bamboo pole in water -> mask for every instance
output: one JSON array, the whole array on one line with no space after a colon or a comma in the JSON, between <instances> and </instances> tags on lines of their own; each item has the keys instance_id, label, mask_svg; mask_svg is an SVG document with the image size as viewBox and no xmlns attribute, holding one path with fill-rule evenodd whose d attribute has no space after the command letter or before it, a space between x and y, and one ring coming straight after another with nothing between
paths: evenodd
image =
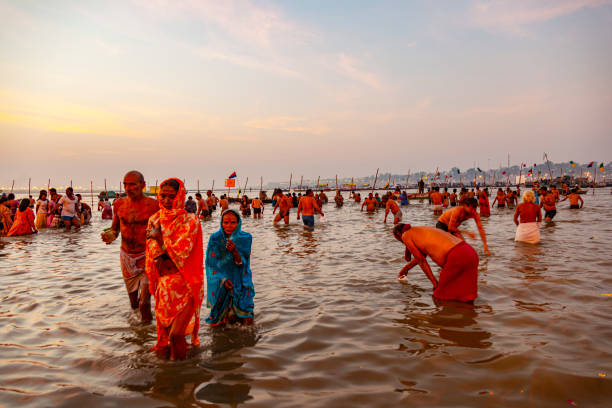
<instances>
[{"instance_id":1,"label":"bamboo pole in water","mask_svg":"<svg viewBox=\"0 0 612 408\"><path fill-rule=\"evenodd\" d=\"M300 181L299 190L300 191L302 190L303 176L302 174Z\"/></svg>"},{"instance_id":2,"label":"bamboo pole in water","mask_svg":"<svg viewBox=\"0 0 612 408\"><path fill-rule=\"evenodd\" d=\"M107 186L106 179L104 179L104 191L107 192Z\"/></svg>"},{"instance_id":3,"label":"bamboo pole in water","mask_svg":"<svg viewBox=\"0 0 612 408\"><path fill-rule=\"evenodd\" d=\"M262 191L263 183L263 178L264 177L260 176L260 192Z\"/></svg>"},{"instance_id":4,"label":"bamboo pole in water","mask_svg":"<svg viewBox=\"0 0 612 408\"><path fill-rule=\"evenodd\" d=\"M338 178L337 173L335 177L336 190L338 190Z\"/></svg>"},{"instance_id":5,"label":"bamboo pole in water","mask_svg":"<svg viewBox=\"0 0 612 408\"><path fill-rule=\"evenodd\" d=\"M379 172L379 168L378 167L376 174L374 183L372 189L372 193L374 193L375 188L377 180L377 177Z\"/></svg>"},{"instance_id":6,"label":"bamboo pole in water","mask_svg":"<svg viewBox=\"0 0 612 408\"><path fill-rule=\"evenodd\" d=\"M13 178L12 183L12 184L11 188L10 193L13 193L14 185L15 181Z\"/></svg>"},{"instance_id":7,"label":"bamboo pole in water","mask_svg":"<svg viewBox=\"0 0 612 408\"><path fill-rule=\"evenodd\" d=\"M197 181L197 193L200 193L200 189L199 178Z\"/></svg>"},{"instance_id":8,"label":"bamboo pole in water","mask_svg":"<svg viewBox=\"0 0 612 408\"><path fill-rule=\"evenodd\" d=\"M319 186L320 176L318 176L317 181L316 189L319 189Z\"/></svg>"},{"instance_id":9,"label":"bamboo pole in water","mask_svg":"<svg viewBox=\"0 0 612 408\"><path fill-rule=\"evenodd\" d=\"M50 185L50 177L48 180L48 185L47 192L49 195Z\"/></svg>"},{"instance_id":10,"label":"bamboo pole in water","mask_svg":"<svg viewBox=\"0 0 612 408\"><path fill-rule=\"evenodd\" d=\"M289 195L291 191L292 179L292 172L290 175L290 179L288 193Z\"/></svg>"},{"instance_id":11,"label":"bamboo pole in water","mask_svg":"<svg viewBox=\"0 0 612 408\"><path fill-rule=\"evenodd\" d=\"M215 180L213 179L211 191L211 195L212 193L213 195L214 191Z\"/></svg>"},{"instance_id":12,"label":"bamboo pole in water","mask_svg":"<svg viewBox=\"0 0 612 408\"><path fill-rule=\"evenodd\" d=\"M92 212L93 210L94 203L93 188L93 181L90 181L90 188L91 200Z\"/></svg>"},{"instance_id":13,"label":"bamboo pole in water","mask_svg":"<svg viewBox=\"0 0 612 408\"><path fill-rule=\"evenodd\" d=\"M31 194L31 178L29 178L28 185L28 198Z\"/></svg>"}]
</instances>

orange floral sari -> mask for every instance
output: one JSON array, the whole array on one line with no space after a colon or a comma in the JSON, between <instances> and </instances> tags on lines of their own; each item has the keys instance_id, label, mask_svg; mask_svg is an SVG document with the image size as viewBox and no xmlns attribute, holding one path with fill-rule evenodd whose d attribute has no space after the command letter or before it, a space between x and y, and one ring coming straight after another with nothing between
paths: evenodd
<instances>
[{"instance_id":1,"label":"orange floral sari","mask_svg":"<svg viewBox=\"0 0 612 408\"><path fill-rule=\"evenodd\" d=\"M149 289L155 299L155 310L157 325L157 343L153 350L161 350L169 345L169 330L177 315L193 300L194 312L183 335L192 335L191 343L195 346L200 344L198 336L201 303L203 299L203 246L201 225L194 214L187 213L184 208L186 192L185 188L181 180L175 179L181 185L170 210L163 208L159 194L160 210L149 218L148 229L161 226L162 237L166 250L162 250L155 239L148 239L146 246L146 261L145 270L150 282ZM177 268L179 273L160 276L157 258L166 252Z\"/></svg>"}]
</instances>

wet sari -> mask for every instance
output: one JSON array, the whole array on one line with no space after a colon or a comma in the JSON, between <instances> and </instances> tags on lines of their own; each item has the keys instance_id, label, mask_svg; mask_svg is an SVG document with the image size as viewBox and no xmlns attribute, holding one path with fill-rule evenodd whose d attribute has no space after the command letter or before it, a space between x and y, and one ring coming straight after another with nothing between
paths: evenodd
<instances>
[{"instance_id":1,"label":"wet sari","mask_svg":"<svg viewBox=\"0 0 612 408\"><path fill-rule=\"evenodd\" d=\"M160 210L149 218L148 229L155 227L161 227L163 242L166 248L165 252L155 239L148 239L146 246L146 259L145 270L149 280L149 289L155 299L155 311L157 326L157 342L153 350L161 350L169 345L169 332L176 318L192 300L194 311L183 333L174 333L187 335L191 334L191 343L195 346L200 344L198 336L201 304L203 300L203 246L201 226L195 215L186 212L184 208L186 192L184 185L179 179L175 179L180 186L171 210L162 207L160 194L158 191L158 200L160 204ZM176 273L160 275L159 258L164 253L168 255L178 270Z\"/></svg>"},{"instance_id":2,"label":"wet sari","mask_svg":"<svg viewBox=\"0 0 612 408\"><path fill-rule=\"evenodd\" d=\"M34 214L31 208L27 208L23 211L17 211L14 221L7 235L8 236L17 236L33 234L36 230L34 220Z\"/></svg>"},{"instance_id":3,"label":"wet sari","mask_svg":"<svg viewBox=\"0 0 612 408\"><path fill-rule=\"evenodd\" d=\"M11 210L3 204L0 204L0 236L6 236L11 228L13 223L11 215Z\"/></svg>"},{"instance_id":4,"label":"wet sari","mask_svg":"<svg viewBox=\"0 0 612 408\"><path fill-rule=\"evenodd\" d=\"M224 323L230 312L237 317L243 319L254 317L254 304L253 300L255 293L250 266L250 259L252 239L251 234L241 231L242 220L239 214L233 210L226 210L223 214L232 211L238 219L238 225L229 238L226 236L222 227L223 216L221 216L220 229L211 235L207 246L206 255L207 307L211 308L211 312L205 322L211 326L218 326ZM237 265L234 261L234 256L226 248L228 238L235 244L242 261L242 265Z\"/></svg>"}]
</instances>

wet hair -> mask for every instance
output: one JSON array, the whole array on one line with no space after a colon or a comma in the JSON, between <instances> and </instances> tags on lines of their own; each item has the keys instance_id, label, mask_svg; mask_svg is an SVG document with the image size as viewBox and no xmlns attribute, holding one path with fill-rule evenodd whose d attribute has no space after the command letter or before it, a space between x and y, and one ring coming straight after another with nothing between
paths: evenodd
<instances>
[{"instance_id":1,"label":"wet hair","mask_svg":"<svg viewBox=\"0 0 612 408\"><path fill-rule=\"evenodd\" d=\"M39 199L42 199L43 197L44 196L42 195L47 196L47 194L46 189L45 191L44 189L40 191L39 195Z\"/></svg>"},{"instance_id":2,"label":"wet hair","mask_svg":"<svg viewBox=\"0 0 612 408\"><path fill-rule=\"evenodd\" d=\"M524 202L528 202L532 203L535 202L535 195L532 190L527 190L523 193L522 197L522 201Z\"/></svg>"},{"instance_id":3,"label":"wet hair","mask_svg":"<svg viewBox=\"0 0 612 408\"><path fill-rule=\"evenodd\" d=\"M7 201L8 201L7 197L3 197L5 196L1 197L0 198L0 204L2 204L6 202Z\"/></svg>"},{"instance_id":4,"label":"wet hair","mask_svg":"<svg viewBox=\"0 0 612 408\"><path fill-rule=\"evenodd\" d=\"M13 200L15 199L15 195L13 193L9 193L8 198L8 200Z\"/></svg>"},{"instance_id":5,"label":"wet hair","mask_svg":"<svg viewBox=\"0 0 612 408\"><path fill-rule=\"evenodd\" d=\"M198 198L202 198L202 195L200 193L196 193L195 197L196 196Z\"/></svg>"},{"instance_id":6,"label":"wet hair","mask_svg":"<svg viewBox=\"0 0 612 408\"><path fill-rule=\"evenodd\" d=\"M19 205L19 211L22 212L26 210L29 206L30 204L30 200L27 198L23 198L25 199L22 199Z\"/></svg>"},{"instance_id":7,"label":"wet hair","mask_svg":"<svg viewBox=\"0 0 612 408\"><path fill-rule=\"evenodd\" d=\"M66 192L71 191L69 192L73 192L73 188L72 187L68 187L66 190Z\"/></svg>"},{"instance_id":8,"label":"wet hair","mask_svg":"<svg viewBox=\"0 0 612 408\"><path fill-rule=\"evenodd\" d=\"M466 198L464 205L470 207L474 208L478 208L478 201L474 198L468 198L467 200Z\"/></svg>"},{"instance_id":9,"label":"wet hair","mask_svg":"<svg viewBox=\"0 0 612 408\"><path fill-rule=\"evenodd\" d=\"M180 185L178 181L174 179L169 179L165 181L160 185L160 188L166 186L168 186L172 188L176 191L178 192L179 188L180 190Z\"/></svg>"},{"instance_id":10,"label":"wet hair","mask_svg":"<svg viewBox=\"0 0 612 408\"><path fill-rule=\"evenodd\" d=\"M49 191L51 193L57 193L57 190L54 188L50 188Z\"/></svg>"},{"instance_id":11,"label":"wet hair","mask_svg":"<svg viewBox=\"0 0 612 408\"><path fill-rule=\"evenodd\" d=\"M410 224L398 223L393 229L393 233L394 237L398 240L401 240L401 238L404 232L408 231L411 227L411 225Z\"/></svg>"},{"instance_id":12,"label":"wet hair","mask_svg":"<svg viewBox=\"0 0 612 408\"><path fill-rule=\"evenodd\" d=\"M138 171L134 170L127 172L126 175L126 176L131 175L137 176L139 182L144 183L145 181L143 174Z\"/></svg>"},{"instance_id":13,"label":"wet hair","mask_svg":"<svg viewBox=\"0 0 612 408\"><path fill-rule=\"evenodd\" d=\"M453 192L456 193L457 191L457 189L455 188L453 188Z\"/></svg>"},{"instance_id":14,"label":"wet hair","mask_svg":"<svg viewBox=\"0 0 612 408\"><path fill-rule=\"evenodd\" d=\"M543 186L539 188L541 189L541 190L545 192L547 191L547 188L544 186Z\"/></svg>"},{"instance_id":15,"label":"wet hair","mask_svg":"<svg viewBox=\"0 0 612 408\"><path fill-rule=\"evenodd\" d=\"M192 200L194 198L192 196L188 196L188 200Z\"/></svg>"}]
</instances>

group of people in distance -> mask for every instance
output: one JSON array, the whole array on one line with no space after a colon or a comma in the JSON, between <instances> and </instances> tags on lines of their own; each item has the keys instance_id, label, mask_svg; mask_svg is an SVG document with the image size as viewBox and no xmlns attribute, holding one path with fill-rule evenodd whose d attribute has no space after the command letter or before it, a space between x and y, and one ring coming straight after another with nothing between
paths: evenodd
<instances>
[{"instance_id":1,"label":"group of people in distance","mask_svg":"<svg viewBox=\"0 0 612 408\"><path fill-rule=\"evenodd\" d=\"M82 225L90 222L92 215L92 208L83 201L80 194L75 195L72 187L67 187L64 196L58 194L55 188L49 189L49 198L46 190L41 190L38 199L34 200L31 196L16 201L14 193L4 194L0 197L0 236L17 236L33 234L44 228L63 227L69 231L73 226L78 229Z\"/></svg>"},{"instance_id":2,"label":"group of people in distance","mask_svg":"<svg viewBox=\"0 0 612 408\"><path fill-rule=\"evenodd\" d=\"M427 226L412 227L408 224L397 223L393 230L394 236L406 246L405 259L408 263L398 274L400 281L405 280L409 270L418 264L432 283L434 288L433 297L444 300L473 301L477 296L478 255L464 239L464 234L474 238L473 234L468 231L460 231L459 227L463 221L473 218L475 222L482 240L485 254L490 255L480 216L490 216L488 189L477 188L469 192L464 187L457 198L455 188L450 195L447 188L441 194L438 187L434 187L428 195L433 208L434 215L439 215L435 228ZM544 219L550 223L556 214L556 202L570 200L570 209L580 209L585 204L575 187L562 200L558 190L554 185L550 190L543 186L536 186L522 194L522 202L516 206L514 214L514 221L517 226L515 241L519 242L536 243L540 241L539 227L542 220L541 208L545 210ZM515 207L520 193L520 187L515 192L508 188L505 193L500 187L493 204L497 203L498 208ZM439 280L435 278L426 259L428 255L441 269ZM455 207L442 212L442 208Z\"/></svg>"},{"instance_id":3,"label":"group of people in distance","mask_svg":"<svg viewBox=\"0 0 612 408\"><path fill-rule=\"evenodd\" d=\"M205 298L210 312L204 322L213 327L229 324L253 325L254 320L254 288L250 263L252 235L242 230L242 217L261 218L265 205L265 192L250 200L245 194L239 201L240 210L229 209L229 199L225 194L218 199L209 189L204 199L200 193L188 197L183 181L177 178L170 178L162 182L157 192L157 199L146 197L144 176L138 171L129 171L124 178L125 194L115 200L112 206L104 196L98 206L103 219L112 219L111 227L101 233L102 240L109 245L121 236L120 259L121 270L132 310L139 310L142 323L152 322L151 295L155 298L155 316L157 327L157 341L153 350L171 359L185 359L187 352L186 336L191 336L191 345L199 345L200 310ZM479 256L463 237L476 238L471 232L459 229L464 221L474 218L486 256L490 254L481 218L491 215L488 188L454 191L432 187L428 194L416 198L429 199L436 221L435 226L414 226L404 223L401 206L409 203L408 195L398 189L382 195L371 193L362 201L360 193L351 190L350 196L362 211L372 212L385 208L384 224L390 212L393 216L393 236L405 246L404 256L407 263L399 272L398 279L405 283L409 270L418 264L433 285L433 296L438 299L471 302L477 297ZM62 225L67 229L77 228L91 219L91 208L69 187L63 197L51 188L49 199L43 189L37 201L27 198L17 202L13 194L0 197L0 235L10 236L34 233L41 228ZM549 222L555 217L557 202L569 200L571 210L582 208L584 202L575 188L562 199L557 188L535 187L522 193L522 203L518 203L520 188L515 191L498 189L493 206L515 208L514 221L517 226L515 241L539 243L539 229L542 218ZM308 230L314 228L315 213L324 216L322 206L329 201L323 190L316 194L310 189L296 195L276 189L272 198L274 225L281 221L288 225L291 208L297 208L297 217ZM200 222L211 218L218 205L221 209L219 230L208 237L204 260L204 239ZM426 257L442 268L437 279L433 273ZM339 189L333 198L337 207L344 205L344 199Z\"/></svg>"}]
</instances>

